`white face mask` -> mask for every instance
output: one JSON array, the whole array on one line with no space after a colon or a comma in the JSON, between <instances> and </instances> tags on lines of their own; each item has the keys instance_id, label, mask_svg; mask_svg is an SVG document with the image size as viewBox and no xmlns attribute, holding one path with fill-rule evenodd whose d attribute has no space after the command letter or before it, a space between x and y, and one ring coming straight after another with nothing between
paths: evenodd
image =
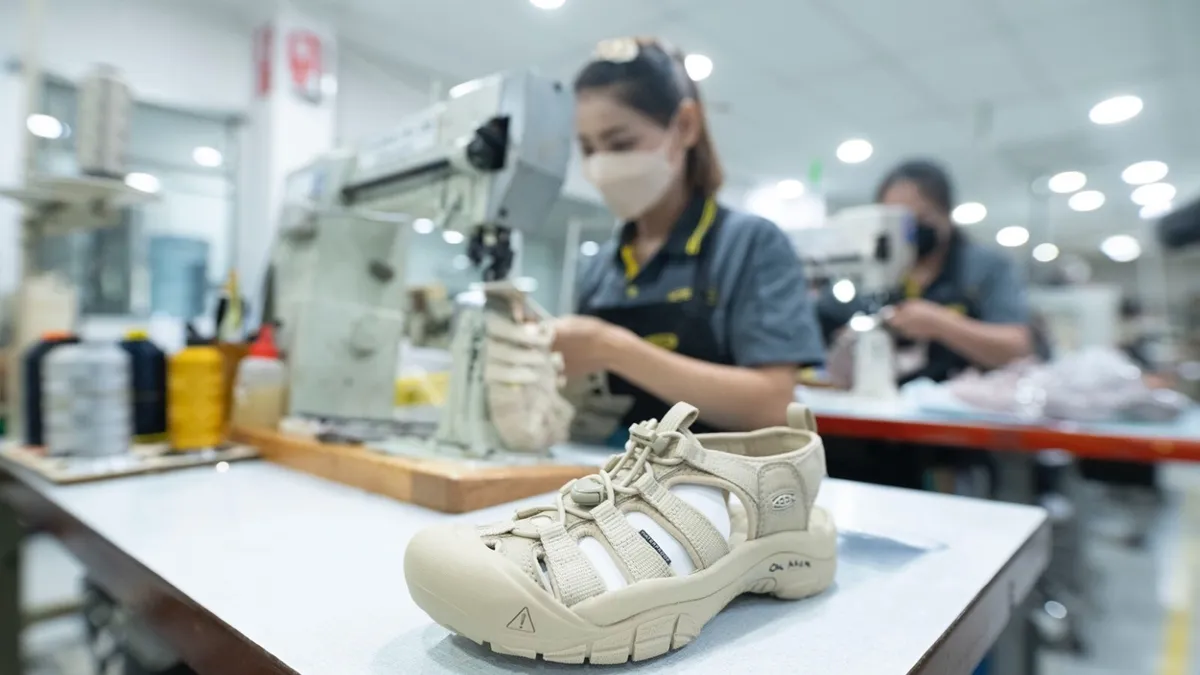
<instances>
[{"instance_id":1,"label":"white face mask","mask_svg":"<svg viewBox=\"0 0 1200 675\"><path fill-rule=\"evenodd\" d=\"M675 168L668 156L668 143L664 142L658 149L649 151L607 152L594 154L584 160L583 168L585 176L600 192L611 211L620 219L626 221L633 220L641 216L659 201L667 191L675 174Z\"/></svg>"}]
</instances>

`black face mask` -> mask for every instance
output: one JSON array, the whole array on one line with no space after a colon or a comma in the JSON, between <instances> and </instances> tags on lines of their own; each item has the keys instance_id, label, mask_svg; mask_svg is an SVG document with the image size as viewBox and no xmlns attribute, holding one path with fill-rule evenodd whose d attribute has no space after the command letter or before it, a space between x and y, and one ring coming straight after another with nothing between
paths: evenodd
<instances>
[{"instance_id":1,"label":"black face mask","mask_svg":"<svg viewBox=\"0 0 1200 675\"><path fill-rule=\"evenodd\" d=\"M922 221L918 221L916 227L916 242L917 256L918 260L925 258L936 250L941 238L938 230L936 227Z\"/></svg>"}]
</instances>

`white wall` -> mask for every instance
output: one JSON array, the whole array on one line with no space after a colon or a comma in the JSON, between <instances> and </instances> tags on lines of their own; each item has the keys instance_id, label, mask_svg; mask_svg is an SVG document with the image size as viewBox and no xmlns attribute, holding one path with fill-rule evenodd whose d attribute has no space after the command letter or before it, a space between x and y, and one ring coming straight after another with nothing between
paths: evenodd
<instances>
[{"instance_id":1,"label":"white wall","mask_svg":"<svg viewBox=\"0 0 1200 675\"><path fill-rule=\"evenodd\" d=\"M1164 297L1173 312L1192 296L1200 295L1200 255L1190 253L1186 255L1169 253L1163 258L1146 256L1132 263L1117 263L1098 256L1088 260L1092 267L1092 282L1118 284L1126 295L1140 299L1146 311L1154 311Z\"/></svg>"},{"instance_id":2,"label":"white wall","mask_svg":"<svg viewBox=\"0 0 1200 675\"><path fill-rule=\"evenodd\" d=\"M136 0L55 0L47 3L40 57L46 70L76 80L96 63L109 63L121 67L140 99L185 108L225 111L244 110L251 92L251 43L248 30L231 19L205 11L203 3L181 4ZM25 3L15 0L0 2L0 53L16 57L22 48Z\"/></svg>"},{"instance_id":3,"label":"white wall","mask_svg":"<svg viewBox=\"0 0 1200 675\"><path fill-rule=\"evenodd\" d=\"M340 145L351 144L387 131L395 126L398 120L427 106L432 98L432 90L411 78L398 76L383 63L372 57L343 44L341 48L337 112L337 140Z\"/></svg>"},{"instance_id":4,"label":"white wall","mask_svg":"<svg viewBox=\"0 0 1200 675\"><path fill-rule=\"evenodd\" d=\"M23 86L20 77L0 69L0 185L18 185L22 173L23 149L18 132L24 104ZM0 298L16 287L19 273L20 208L14 201L0 199Z\"/></svg>"}]
</instances>

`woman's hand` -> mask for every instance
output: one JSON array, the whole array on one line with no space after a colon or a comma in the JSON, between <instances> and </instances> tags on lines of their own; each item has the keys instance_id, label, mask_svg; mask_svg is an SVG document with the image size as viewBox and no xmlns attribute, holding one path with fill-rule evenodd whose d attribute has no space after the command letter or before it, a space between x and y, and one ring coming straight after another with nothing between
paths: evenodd
<instances>
[{"instance_id":1,"label":"woman's hand","mask_svg":"<svg viewBox=\"0 0 1200 675\"><path fill-rule=\"evenodd\" d=\"M556 320L554 324L555 337L552 349L562 354L565 365L565 374L569 377L576 377L610 369L611 357L615 344L632 333L623 328L594 317L577 315L571 315Z\"/></svg>"}]
</instances>

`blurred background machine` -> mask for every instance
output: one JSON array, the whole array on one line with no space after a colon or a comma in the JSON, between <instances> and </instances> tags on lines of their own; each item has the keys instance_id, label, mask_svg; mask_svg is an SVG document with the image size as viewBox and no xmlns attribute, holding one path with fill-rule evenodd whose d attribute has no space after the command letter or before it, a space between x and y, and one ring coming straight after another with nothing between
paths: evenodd
<instances>
[{"instance_id":1,"label":"blurred background machine","mask_svg":"<svg viewBox=\"0 0 1200 675\"><path fill-rule=\"evenodd\" d=\"M442 228L464 233L469 255L488 281L506 278L513 264L520 232L535 232L542 227L564 183L572 140L572 95L559 83L527 71L486 77L456 91L456 96L404 120L391 133L351 149L332 153L290 177L285 208L272 262L273 315L263 318L281 322L280 346L288 356L291 369L290 412L327 419L392 420L398 347L404 333L408 290L405 283L406 240L414 218L429 218Z\"/></svg>"},{"instance_id":2,"label":"blurred background machine","mask_svg":"<svg viewBox=\"0 0 1200 675\"><path fill-rule=\"evenodd\" d=\"M1200 199L1197 199L1174 210L1163 217L1158 223L1158 236L1161 243L1166 249L1178 249L1189 246L1200 244Z\"/></svg>"},{"instance_id":3,"label":"blurred background machine","mask_svg":"<svg viewBox=\"0 0 1200 675\"><path fill-rule=\"evenodd\" d=\"M1119 343L1121 288L1110 284L1085 284L1079 285L1034 288L1029 291L1030 308L1041 324L1039 328L1058 352L1067 353L1077 351L1087 347L1116 347Z\"/></svg>"},{"instance_id":4,"label":"blurred background machine","mask_svg":"<svg viewBox=\"0 0 1200 675\"><path fill-rule=\"evenodd\" d=\"M834 298L854 314L848 321L849 330L854 331L853 364L854 394L889 399L897 395L894 340L883 321L888 306L897 300L905 277L916 260L915 219L903 208L881 205L867 205L841 210L828 219L823 227L795 230L789 233L798 254L806 263L806 269L812 282L822 287L828 286Z\"/></svg>"}]
</instances>

